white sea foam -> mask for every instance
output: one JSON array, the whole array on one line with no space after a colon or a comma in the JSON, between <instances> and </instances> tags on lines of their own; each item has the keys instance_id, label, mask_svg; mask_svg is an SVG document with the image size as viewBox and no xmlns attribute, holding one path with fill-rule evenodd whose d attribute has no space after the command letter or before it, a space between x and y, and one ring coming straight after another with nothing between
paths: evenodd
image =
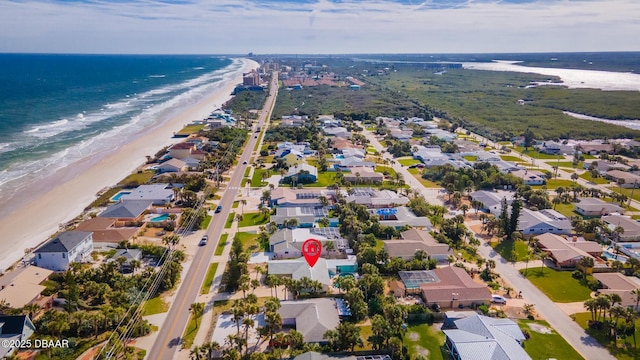
<instances>
[{"instance_id":1,"label":"white sea foam","mask_svg":"<svg viewBox=\"0 0 640 360\"><path fill-rule=\"evenodd\" d=\"M98 161L111 150L128 142L153 126L164 123L184 108L198 101L233 77L242 65L242 60L234 60L230 65L222 69L207 73L182 83L153 90L119 102L107 104L100 111L79 113L74 119L57 120L50 123L36 126L23 133L33 138L42 139L70 131L81 129L93 123L117 116L125 115L136 110L137 114L132 114L128 121L72 146L37 160L16 163L7 169L0 171L0 198L3 202L30 185L36 180L81 160L85 160L94 163ZM158 96L177 91L181 92L157 104L147 104L151 97L158 101ZM16 146L14 143L2 143L0 147L1 152ZM21 145L28 146L29 141L23 141Z\"/></svg>"}]
</instances>

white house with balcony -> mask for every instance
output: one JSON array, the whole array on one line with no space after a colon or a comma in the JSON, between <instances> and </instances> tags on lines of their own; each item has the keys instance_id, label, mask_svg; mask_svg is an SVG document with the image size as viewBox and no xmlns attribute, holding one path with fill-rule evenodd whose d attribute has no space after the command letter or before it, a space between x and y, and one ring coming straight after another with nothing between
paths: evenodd
<instances>
[{"instance_id":1,"label":"white house with balcony","mask_svg":"<svg viewBox=\"0 0 640 360\"><path fill-rule=\"evenodd\" d=\"M91 253L93 250L93 245L92 232L74 231L60 233L60 234L47 242L34 251L35 257L35 262L37 266L54 271L64 271L68 269L70 263L75 262L82 262L90 258Z\"/></svg>"}]
</instances>

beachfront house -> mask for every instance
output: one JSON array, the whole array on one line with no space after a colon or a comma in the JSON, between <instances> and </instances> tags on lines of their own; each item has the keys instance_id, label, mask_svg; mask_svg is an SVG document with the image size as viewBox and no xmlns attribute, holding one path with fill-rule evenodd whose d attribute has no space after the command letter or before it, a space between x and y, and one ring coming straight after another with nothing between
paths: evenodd
<instances>
[{"instance_id":1,"label":"beachfront house","mask_svg":"<svg viewBox=\"0 0 640 360\"><path fill-rule=\"evenodd\" d=\"M46 309L50 307L52 303L51 296L42 296L41 293L47 288L41 284L54 272L48 269L30 265L22 268L11 271L0 277L0 301L8 306L15 309L19 309L30 303L37 303L41 308Z\"/></svg>"},{"instance_id":2,"label":"beachfront house","mask_svg":"<svg viewBox=\"0 0 640 360\"><path fill-rule=\"evenodd\" d=\"M2 315L0 318L0 337L3 342L3 346L0 346L0 358L4 359L14 354L21 349L25 347L21 346L17 344L24 344L35 332L35 326L27 315Z\"/></svg>"},{"instance_id":3,"label":"beachfront house","mask_svg":"<svg viewBox=\"0 0 640 360\"><path fill-rule=\"evenodd\" d=\"M141 185L134 189L128 190L128 194L124 194L120 197L119 201L125 201L140 200L151 201L153 205L157 205L162 206L170 203L173 201L174 197L173 185L159 183L157 184L153 184Z\"/></svg>"},{"instance_id":4,"label":"beachfront house","mask_svg":"<svg viewBox=\"0 0 640 360\"><path fill-rule=\"evenodd\" d=\"M88 260L93 249L92 232L71 231L60 233L60 234L47 242L34 251L35 257L35 262L37 266L54 271L64 271L68 269L70 263L75 262L83 262Z\"/></svg>"}]
</instances>

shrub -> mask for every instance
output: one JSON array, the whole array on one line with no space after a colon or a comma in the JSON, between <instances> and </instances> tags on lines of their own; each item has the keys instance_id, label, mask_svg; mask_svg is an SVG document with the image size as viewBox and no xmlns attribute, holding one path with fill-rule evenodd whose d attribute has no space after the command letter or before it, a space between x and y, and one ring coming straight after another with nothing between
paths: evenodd
<instances>
[{"instance_id":1,"label":"shrub","mask_svg":"<svg viewBox=\"0 0 640 360\"><path fill-rule=\"evenodd\" d=\"M584 278L584 274L580 270L576 270L572 272L572 277L576 279L581 280Z\"/></svg>"}]
</instances>

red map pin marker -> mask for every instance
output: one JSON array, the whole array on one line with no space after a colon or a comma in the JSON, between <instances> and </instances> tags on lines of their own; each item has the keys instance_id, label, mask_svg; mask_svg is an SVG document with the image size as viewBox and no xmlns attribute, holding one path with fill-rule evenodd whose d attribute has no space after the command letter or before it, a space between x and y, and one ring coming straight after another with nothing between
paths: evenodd
<instances>
[{"instance_id":1,"label":"red map pin marker","mask_svg":"<svg viewBox=\"0 0 640 360\"><path fill-rule=\"evenodd\" d=\"M311 268L317 263L317 262L320 257L322 249L322 245L321 242L315 239L308 239L303 243L302 248L302 252L305 259Z\"/></svg>"}]
</instances>

